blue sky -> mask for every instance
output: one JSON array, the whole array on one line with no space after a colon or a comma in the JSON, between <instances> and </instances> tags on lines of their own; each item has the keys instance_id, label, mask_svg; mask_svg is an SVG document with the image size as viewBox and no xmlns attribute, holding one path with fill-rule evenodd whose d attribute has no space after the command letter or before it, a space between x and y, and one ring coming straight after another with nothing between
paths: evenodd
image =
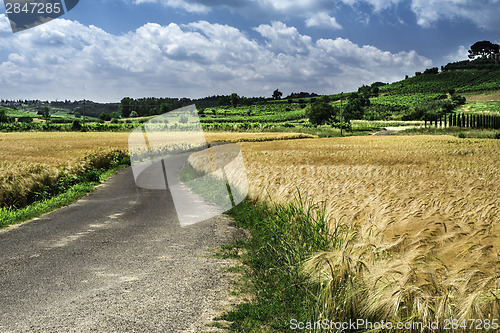
<instances>
[{"instance_id":1,"label":"blue sky","mask_svg":"<svg viewBox=\"0 0 500 333\"><path fill-rule=\"evenodd\" d=\"M451 61L466 59L468 47L480 39L500 43L500 0L211 0L82 0L73 10L56 20L22 32L12 34L3 6L0 7L0 99L87 99L105 102L119 101L123 97L201 97L235 92L245 96L270 96L277 87L286 95L292 92L306 91L324 94L355 90L359 86L377 81L392 82L434 66L439 67Z\"/></svg>"}]
</instances>

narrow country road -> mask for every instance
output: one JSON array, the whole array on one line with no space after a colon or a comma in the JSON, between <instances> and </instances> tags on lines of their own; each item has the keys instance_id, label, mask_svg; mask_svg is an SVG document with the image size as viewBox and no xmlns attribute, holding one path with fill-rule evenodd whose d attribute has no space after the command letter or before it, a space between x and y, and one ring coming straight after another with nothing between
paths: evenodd
<instances>
[{"instance_id":1,"label":"narrow country road","mask_svg":"<svg viewBox=\"0 0 500 333\"><path fill-rule=\"evenodd\" d=\"M121 171L88 196L69 206L30 222L0 232L0 332L202 332L211 330L204 326L216 312L219 300L223 298L230 286L230 276L222 269L230 264L227 260L214 258L210 249L243 237L243 233L235 227L228 217L220 216L182 228L179 224L170 193L164 190L147 190L136 187L130 167Z\"/></svg>"}]
</instances>

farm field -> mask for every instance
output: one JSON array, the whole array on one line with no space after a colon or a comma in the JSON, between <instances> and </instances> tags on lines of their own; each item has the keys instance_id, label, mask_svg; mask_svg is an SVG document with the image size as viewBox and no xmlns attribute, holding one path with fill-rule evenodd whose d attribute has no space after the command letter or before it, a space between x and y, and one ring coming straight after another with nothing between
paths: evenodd
<instances>
[{"instance_id":1,"label":"farm field","mask_svg":"<svg viewBox=\"0 0 500 333\"><path fill-rule=\"evenodd\" d=\"M421 74L388 84L381 82L366 83L355 91L343 93L343 114L344 128L349 129L343 134L350 136L372 134L387 126L394 127L390 122L400 122L404 126L415 126L405 121L424 121L451 114L457 115L478 113L496 119L500 113L500 103L499 84L500 70L496 66L477 69L455 69L457 64L451 64L448 69L434 74ZM235 94L233 101L228 95L199 101L197 112L204 130L214 132L296 132L324 137L340 137L340 94L299 98L272 99L268 98L249 98ZM89 101L84 114L82 102L45 102L41 104L26 103L9 107L0 107L0 132L27 131L118 131L129 132L144 122L166 112L173 111L166 127L179 129L187 125L185 123L193 120L195 112L181 120L175 112L177 108L194 104L198 101L184 101L168 98L125 98L119 103L98 104ZM333 107L328 118L310 121L309 111L314 101L325 101ZM493 125L489 122L478 125L479 128L497 129L496 120ZM36 113L47 107L50 115L46 118Z\"/></svg>"},{"instance_id":2,"label":"farm field","mask_svg":"<svg viewBox=\"0 0 500 333\"><path fill-rule=\"evenodd\" d=\"M89 153L104 149L127 149L127 143L128 133L98 132L90 132L86 133L78 132L16 132L12 133L0 133L0 159L3 164L8 163L28 163L41 164L52 167L64 165L69 165L77 161Z\"/></svg>"},{"instance_id":3,"label":"farm field","mask_svg":"<svg viewBox=\"0 0 500 333\"><path fill-rule=\"evenodd\" d=\"M323 317L341 319L352 318L368 318L374 321L387 320L427 321L454 318L462 320L482 318L490 320L499 316L500 280L500 229L498 208L500 204L500 160L500 143L496 140L458 139L450 136L412 136L408 137L358 137L253 143L241 143L249 178L250 194L252 199L288 202L300 191L301 196L313 198L315 202L324 204L329 215L332 229L340 224L349 230L342 247L318 254L308 261L305 268L313 280L322 282Z\"/></svg>"},{"instance_id":4,"label":"farm field","mask_svg":"<svg viewBox=\"0 0 500 333\"><path fill-rule=\"evenodd\" d=\"M332 228L340 225L347 230L344 246L312 256L304 267L313 280L320 279L323 286L322 297L325 316L332 318L343 316L338 311L340 301L335 295L349 298L352 308L341 308L361 318L402 320L409 319L422 321L455 317L465 319L498 317L500 234L498 208L500 204L500 160L500 144L498 140L459 139L451 136L410 136L323 138L303 138L296 141L297 133L233 133L206 132L207 141L233 141L241 147L247 170L250 199L289 202L300 192L301 196L325 205ZM0 133L0 188L4 191L29 190L29 186L57 180L58 173L78 166L87 154L112 149L127 150L128 133L33 132ZM352 279L344 284L335 283L340 275Z\"/></svg>"},{"instance_id":5,"label":"farm field","mask_svg":"<svg viewBox=\"0 0 500 333\"><path fill-rule=\"evenodd\" d=\"M0 208L5 206L7 202L22 202L26 196L33 192L38 191L45 186L53 185L61 175L68 173L79 173L85 163L85 158L90 155L98 159L100 154L104 156L115 150L120 151L128 151L128 132L30 132L0 133ZM278 139L305 137L313 137L302 134L290 133L206 133L207 142L220 141L264 141Z\"/></svg>"},{"instance_id":6,"label":"farm field","mask_svg":"<svg viewBox=\"0 0 500 333\"><path fill-rule=\"evenodd\" d=\"M500 71L488 71L450 71L437 74L420 75L372 90L365 97L363 112L351 120L343 138L339 138L338 113L323 125L312 124L307 115L312 106L312 98L285 100L260 100L248 104L209 106L197 110L207 141L237 142L243 152L250 184L250 198L258 202L278 201L287 206L300 193L301 198L310 198L326 209L331 229L346 232L342 245L312 256L300 269L321 286L321 317L342 319L359 318L400 321L429 321L449 318L470 319L490 319L499 317L500 281L500 232L498 208L500 204L500 140L462 138L466 137L499 138L498 128L419 128L435 116L455 114L473 114L497 118L500 111L498 76ZM78 178L94 177L95 165L114 166L127 157L128 133L161 111L136 104L137 117L95 121L86 120L85 126L72 114L58 107L52 107L50 121L35 119L35 123L14 122L12 118L34 117L35 113L3 108L7 121L0 124L0 147L0 213L27 206L46 197L45 193L67 188ZM384 129L401 126L416 127L400 136L376 137L354 135L369 135ZM193 114L186 119L174 117L162 128L178 130L189 127ZM344 93L344 108L348 110L357 92ZM328 96L328 104L340 107L339 94Z\"/></svg>"},{"instance_id":7,"label":"farm field","mask_svg":"<svg viewBox=\"0 0 500 333\"><path fill-rule=\"evenodd\" d=\"M85 133L79 132L17 132L15 133L0 133L0 160L3 163L33 163L56 167L62 165L70 164L80 159L89 153L105 149L127 149L129 133L121 132L89 132ZM242 141L263 141L287 138L294 138L298 136L308 137L309 136L297 133L254 133L236 132L232 133L212 132L207 132L204 136L208 142L219 141L230 141L235 142Z\"/></svg>"},{"instance_id":8,"label":"farm field","mask_svg":"<svg viewBox=\"0 0 500 333\"><path fill-rule=\"evenodd\" d=\"M459 111L461 111L469 113L474 113L478 112L492 114L499 114L500 112L500 101L483 101L479 102L470 102L461 107Z\"/></svg>"},{"instance_id":9,"label":"farm field","mask_svg":"<svg viewBox=\"0 0 500 333\"><path fill-rule=\"evenodd\" d=\"M467 99L467 101L472 102L500 102L500 92L495 92L491 93L478 93L472 94L474 93L468 94L464 94L464 95Z\"/></svg>"}]
</instances>

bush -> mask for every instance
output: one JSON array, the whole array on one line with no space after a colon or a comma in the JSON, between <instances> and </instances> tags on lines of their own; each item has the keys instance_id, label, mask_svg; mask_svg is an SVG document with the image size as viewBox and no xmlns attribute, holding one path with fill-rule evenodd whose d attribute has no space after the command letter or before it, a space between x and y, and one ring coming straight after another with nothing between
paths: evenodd
<instances>
[{"instance_id":1,"label":"bush","mask_svg":"<svg viewBox=\"0 0 500 333\"><path fill-rule=\"evenodd\" d=\"M327 123L338 114L338 108L333 106L330 104L321 100L317 100L306 107L306 115L311 123L317 125L321 125Z\"/></svg>"},{"instance_id":2,"label":"bush","mask_svg":"<svg viewBox=\"0 0 500 333\"><path fill-rule=\"evenodd\" d=\"M110 115L103 112L99 115L99 119L100 119L104 121L109 121L111 120L111 116Z\"/></svg>"},{"instance_id":3,"label":"bush","mask_svg":"<svg viewBox=\"0 0 500 333\"><path fill-rule=\"evenodd\" d=\"M4 110L0 110L0 122L6 122L4 123L8 122L9 119L8 118L6 115Z\"/></svg>"},{"instance_id":4,"label":"bush","mask_svg":"<svg viewBox=\"0 0 500 333\"><path fill-rule=\"evenodd\" d=\"M445 101L441 106L441 108L442 112L447 113L451 113L456 106L455 107L454 103L450 103L449 101Z\"/></svg>"},{"instance_id":5,"label":"bush","mask_svg":"<svg viewBox=\"0 0 500 333\"><path fill-rule=\"evenodd\" d=\"M29 117L19 117L17 120L18 123L33 123L33 118Z\"/></svg>"},{"instance_id":6,"label":"bush","mask_svg":"<svg viewBox=\"0 0 500 333\"><path fill-rule=\"evenodd\" d=\"M458 95L453 95L451 98L453 105L458 106L458 105L462 105L466 103L466 98L464 96Z\"/></svg>"},{"instance_id":7,"label":"bush","mask_svg":"<svg viewBox=\"0 0 500 333\"><path fill-rule=\"evenodd\" d=\"M74 119L76 120L73 120L71 128L72 130L79 131L83 128L82 123L79 119Z\"/></svg>"},{"instance_id":8,"label":"bush","mask_svg":"<svg viewBox=\"0 0 500 333\"><path fill-rule=\"evenodd\" d=\"M364 114L364 108L363 102L361 98L356 98L349 100L349 101L344 108L343 116L346 121L348 121L352 119L362 119Z\"/></svg>"},{"instance_id":9,"label":"bush","mask_svg":"<svg viewBox=\"0 0 500 333\"><path fill-rule=\"evenodd\" d=\"M426 69L424 72L424 74L438 74L439 70L437 67L432 67L434 68Z\"/></svg>"}]
</instances>

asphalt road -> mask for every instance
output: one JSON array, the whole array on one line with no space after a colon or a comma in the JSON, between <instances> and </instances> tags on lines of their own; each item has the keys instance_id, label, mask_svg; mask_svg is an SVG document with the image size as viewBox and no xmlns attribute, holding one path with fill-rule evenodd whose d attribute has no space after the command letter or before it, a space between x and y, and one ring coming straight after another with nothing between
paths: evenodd
<instances>
[{"instance_id":1,"label":"asphalt road","mask_svg":"<svg viewBox=\"0 0 500 333\"><path fill-rule=\"evenodd\" d=\"M121 171L88 196L69 206L19 226L0 232L0 332L201 332L210 330L204 326L216 312L220 300L224 298L230 286L231 277L222 268L231 265L227 260L214 258L210 249L242 237L244 232L237 229L228 217L220 216L182 228L179 224L170 193L164 190L148 190L136 187L130 167Z\"/></svg>"},{"instance_id":2,"label":"asphalt road","mask_svg":"<svg viewBox=\"0 0 500 333\"><path fill-rule=\"evenodd\" d=\"M388 130L384 129L380 131L373 134L371 135L376 136L384 136L391 135L397 133L397 131L395 130Z\"/></svg>"}]
</instances>

